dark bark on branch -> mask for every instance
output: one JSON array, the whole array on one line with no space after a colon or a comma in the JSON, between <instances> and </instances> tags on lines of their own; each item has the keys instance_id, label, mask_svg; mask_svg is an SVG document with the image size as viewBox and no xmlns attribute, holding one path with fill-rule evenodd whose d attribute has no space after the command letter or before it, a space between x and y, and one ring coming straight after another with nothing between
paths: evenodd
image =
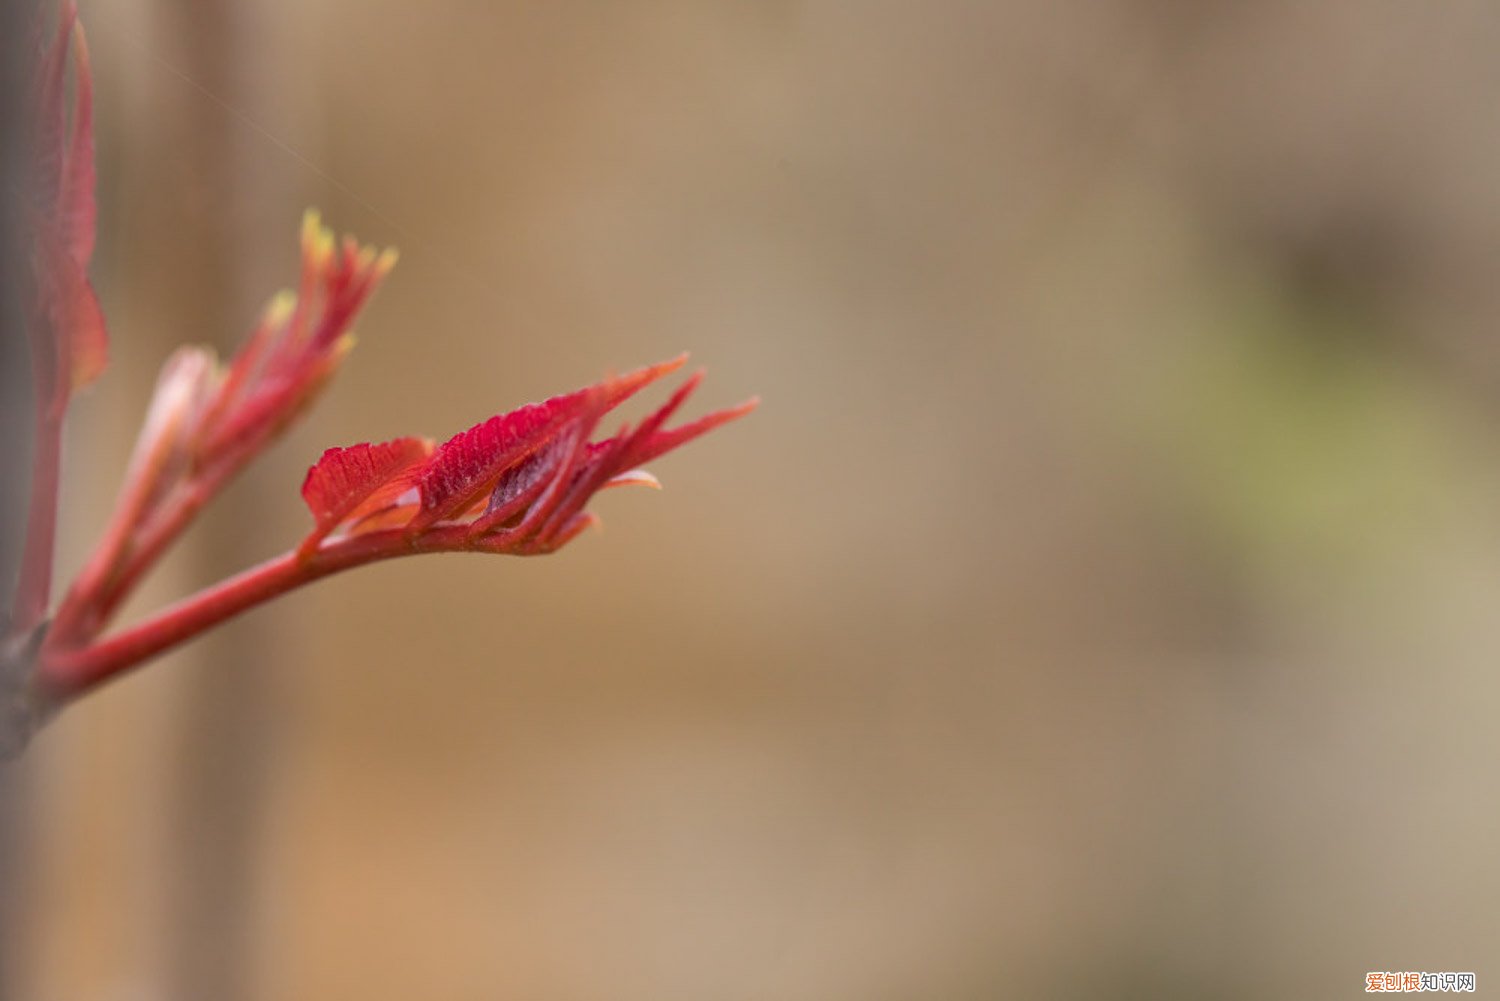
<instances>
[{"instance_id":1,"label":"dark bark on branch","mask_svg":"<svg viewBox=\"0 0 1500 1001\"><path fill-rule=\"evenodd\" d=\"M23 89L28 3L0 3L0 609L9 609L19 561L29 466L25 445L30 436L29 359L24 334L19 294L25 258L19 251L18 209L21 191L23 155L20 104ZM20 951L17 944L23 822L22 779L18 765L0 763L0 891L0 998L17 997L18 987L15 960ZM18 652L0 652L0 745L20 739L20 725L11 721L12 700L6 691L25 670ZM0 621L0 636L6 632Z\"/></svg>"}]
</instances>

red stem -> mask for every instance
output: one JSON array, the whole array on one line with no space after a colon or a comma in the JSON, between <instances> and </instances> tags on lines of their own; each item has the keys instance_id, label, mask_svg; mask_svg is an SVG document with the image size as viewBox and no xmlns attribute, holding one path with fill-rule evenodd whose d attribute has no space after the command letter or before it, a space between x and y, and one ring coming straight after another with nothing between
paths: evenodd
<instances>
[{"instance_id":1,"label":"red stem","mask_svg":"<svg viewBox=\"0 0 1500 1001\"><path fill-rule=\"evenodd\" d=\"M233 461L220 461L212 469L175 487L142 526L141 508L121 507L88 565L64 599L51 627L61 643L73 644L94 639L138 583L203 508L254 455L242 453Z\"/></svg>"},{"instance_id":2,"label":"red stem","mask_svg":"<svg viewBox=\"0 0 1500 1001\"><path fill-rule=\"evenodd\" d=\"M228 618L313 581L359 565L407 554L470 550L468 526L452 525L436 527L412 538L402 530L388 530L334 540L304 558L290 551L201 591L165 609L141 623L81 648L44 646L38 665L37 684L49 697L65 702L123 673L130 668L188 640Z\"/></svg>"},{"instance_id":3,"label":"red stem","mask_svg":"<svg viewBox=\"0 0 1500 1001\"><path fill-rule=\"evenodd\" d=\"M209 484L195 480L180 486L159 512L143 526L126 524L127 534L119 540L106 538L104 546L114 545L118 541L124 544L106 556L109 575L103 579L89 579L86 586L80 588L76 603L72 594L67 597L53 627L68 641L92 639L105 627L113 614L145 575L220 488L222 480ZM133 540L128 533L132 530L140 534Z\"/></svg>"}]
</instances>

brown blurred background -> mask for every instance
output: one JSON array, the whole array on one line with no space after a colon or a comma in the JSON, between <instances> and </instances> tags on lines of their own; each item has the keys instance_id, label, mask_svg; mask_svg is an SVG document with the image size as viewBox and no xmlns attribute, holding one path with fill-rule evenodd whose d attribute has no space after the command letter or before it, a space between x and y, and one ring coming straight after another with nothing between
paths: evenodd
<instances>
[{"instance_id":1,"label":"brown blurred background","mask_svg":"<svg viewBox=\"0 0 1500 1001\"><path fill-rule=\"evenodd\" d=\"M231 349L267 295L293 280L302 207L404 256L361 326L361 345L318 411L235 488L136 604L134 614L281 549L304 528L299 477L322 447L416 432L441 437L501 410L688 348L711 369L699 410L761 394L760 413L654 466L668 489L603 497L606 527L546 561L445 557L383 564L288 598L94 696L56 722L28 757L25 878L4 892L20 920L16 997L45 1001L366 998L646 1001L1330 998L1360 993L1365 970L1475 970L1481 990L1497 976L1500 807L1493 794L1500 643L1500 127L1500 19L1491 3L1336 2L643 0L617 3L83 0L101 94L102 246L95 274L112 321L115 364L72 421L61 570L75 569L101 526L156 367L182 339Z\"/></svg>"}]
</instances>

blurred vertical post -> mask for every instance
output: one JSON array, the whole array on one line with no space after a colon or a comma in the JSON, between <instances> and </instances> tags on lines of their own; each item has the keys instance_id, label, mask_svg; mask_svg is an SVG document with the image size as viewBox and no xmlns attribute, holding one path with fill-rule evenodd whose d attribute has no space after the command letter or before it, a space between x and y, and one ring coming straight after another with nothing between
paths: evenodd
<instances>
[{"instance_id":1,"label":"blurred vertical post","mask_svg":"<svg viewBox=\"0 0 1500 1001\"><path fill-rule=\"evenodd\" d=\"M23 180L21 102L24 86L24 47L27 35L22 3L0 3L0 426L6 433L0 435L0 609L9 610L19 560L25 514L28 461L25 446L30 425L28 377L30 370L18 292L25 259L21 252L17 219ZM23 820L21 764L0 764L0 998L15 997L18 928Z\"/></svg>"},{"instance_id":2,"label":"blurred vertical post","mask_svg":"<svg viewBox=\"0 0 1500 1001\"><path fill-rule=\"evenodd\" d=\"M18 298L20 266L24 260L18 251L17 199L22 179L20 105L23 81L21 71L25 32L19 4L0 4L0 426L8 430L29 428L26 376L29 371ZM6 892L0 892L0 997L13 997L13 962L17 905L14 890L18 876L21 826L20 787L17 765L0 765L0 885ZM0 609L9 609L18 566L24 511L27 459L22 450L25 433L0 434L0 558Z\"/></svg>"},{"instance_id":3,"label":"blurred vertical post","mask_svg":"<svg viewBox=\"0 0 1500 1001\"><path fill-rule=\"evenodd\" d=\"M7 433L0 437L0 514L5 522L0 542L0 563L3 567L0 590L5 602L0 608L8 609L18 563L25 502L26 458L22 451L26 436L22 431L29 427L28 351L25 345L19 305L19 269L23 259L18 252L17 200L22 180L21 97L24 85L23 66L25 27L19 4L0 4L0 418Z\"/></svg>"},{"instance_id":4,"label":"blurred vertical post","mask_svg":"<svg viewBox=\"0 0 1500 1001\"><path fill-rule=\"evenodd\" d=\"M177 731L172 738L170 810L163 864L169 875L162 943L165 950L162 997L184 1001L237 1001L259 997L260 853L272 765L270 733L276 718L274 639L260 619L224 627L198 645L193 666L182 674ZM157 3L160 31L179 40L173 49L186 55L181 74L205 94L179 124L178 151L190 161L186 175L192 182L170 241L183 281L161 316L167 328L192 333L195 323L208 322L222 354L232 351L269 287L257 287L268 266L284 260L296 226L258 208L258 200L285 173L264 157L240 117L258 118L260 88L274 85L258 22L269 16L262 5L231 0L204 0L196 4ZM260 528L257 475L254 470L215 503L213 515L193 538L196 577L208 581L264 557L267 545Z\"/></svg>"}]
</instances>

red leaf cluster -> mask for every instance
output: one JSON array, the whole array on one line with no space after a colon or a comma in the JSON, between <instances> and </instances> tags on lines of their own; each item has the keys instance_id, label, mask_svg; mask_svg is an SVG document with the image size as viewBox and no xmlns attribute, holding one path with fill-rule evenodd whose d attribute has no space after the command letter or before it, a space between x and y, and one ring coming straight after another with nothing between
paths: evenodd
<instances>
[{"instance_id":1,"label":"red leaf cluster","mask_svg":"<svg viewBox=\"0 0 1500 1001\"><path fill-rule=\"evenodd\" d=\"M334 237L311 211L303 220L299 287L275 297L238 353L224 366L208 348L182 347L168 359L161 373L105 535L48 623L63 419L71 391L95 379L106 365L107 341L103 318L87 274L95 243L93 95L87 51L74 0L64 0L55 30L34 29L24 215L31 276L24 303L32 348L37 416L26 540L15 600L0 640L0 730L24 731L38 719L37 708L54 706L262 601L350 567L397 556L449 550L531 555L556 551L597 519L585 509L596 492L613 485L659 485L641 465L753 409L755 400L670 428L666 424L702 380L694 374L646 419L595 441L599 423L626 399L685 364L684 355L491 418L438 444L414 437L328 449L308 472L301 490L315 524L297 548L211 586L109 637L103 634L123 601L210 499L311 405L352 346L351 323L395 263L395 255ZM19 698L3 688L13 650L35 671Z\"/></svg>"},{"instance_id":2,"label":"red leaf cluster","mask_svg":"<svg viewBox=\"0 0 1500 1001\"><path fill-rule=\"evenodd\" d=\"M366 444L328 450L308 472L302 491L317 525L298 551L306 559L336 529L347 535L390 529L407 539L427 537L444 540L444 547L519 554L546 553L561 547L595 519L583 509L591 497L605 486L657 482L637 466L751 410L754 400L669 430L664 425L702 380L695 374L663 405L633 429L626 427L613 437L592 443L588 439L604 415L641 389L684 365L685 355L491 418L454 436L435 449L422 439L405 438L377 445ZM450 531L456 524L465 527L459 535Z\"/></svg>"},{"instance_id":3,"label":"red leaf cluster","mask_svg":"<svg viewBox=\"0 0 1500 1001\"><path fill-rule=\"evenodd\" d=\"M181 347L164 366L130 464L120 500L103 541L66 597L53 630L60 636L88 633L99 627L138 580L213 496L296 419L325 387L353 343L349 324L395 263L395 253L361 246L348 237L338 244L313 211L304 217L301 242L302 268L298 290L277 295L230 364L222 366L208 348Z\"/></svg>"},{"instance_id":4,"label":"red leaf cluster","mask_svg":"<svg viewBox=\"0 0 1500 1001\"><path fill-rule=\"evenodd\" d=\"M351 236L337 242L332 232L323 226L316 211L305 214L301 236L302 268L298 291L279 294L266 309L259 324L217 381L211 404L204 413L195 442L195 458L200 465L240 467L303 412L336 371L354 341L349 328L360 309L395 265L396 252L360 246Z\"/></svg>"}]
</instances>

